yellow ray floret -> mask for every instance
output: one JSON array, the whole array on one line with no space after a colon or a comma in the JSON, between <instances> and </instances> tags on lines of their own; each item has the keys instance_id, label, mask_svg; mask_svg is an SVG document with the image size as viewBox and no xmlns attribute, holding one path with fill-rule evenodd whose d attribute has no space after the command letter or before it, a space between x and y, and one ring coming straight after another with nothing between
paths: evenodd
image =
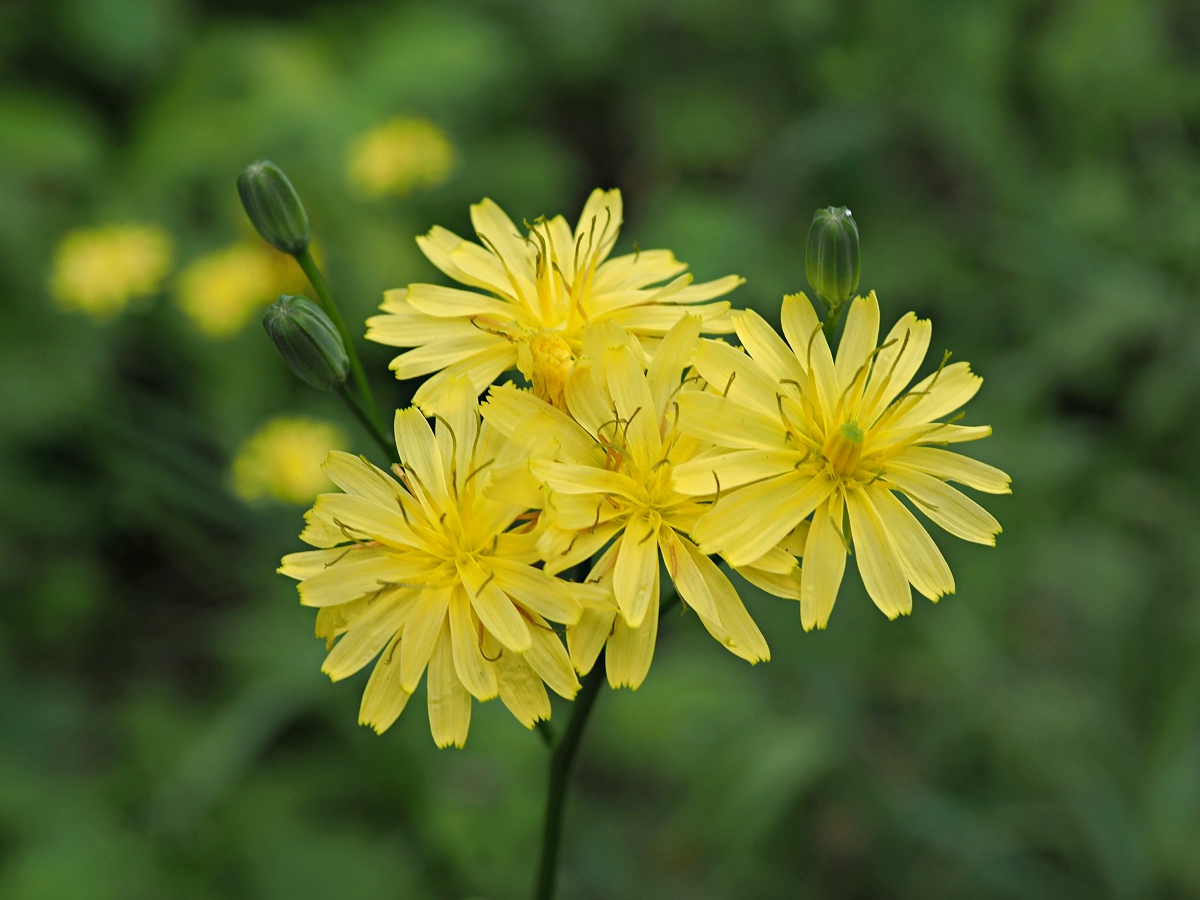
<instances>
[{"instance_id":1,"label":"yellow ray floret","mask_svg":"<svg viewBox=\"0 0 1200 900\"><path fill-rule=\"evenodd\" d=\"M707 630L729 650L753 663L769 658L769 648L728 579L688 536L707 505L671 488L673 468L704 452L709 444L679 432L674 425L683 371L689 366L702 325L699 316L682 317L666 335L645 372L638 342L613 322L588 327L583 334L583 353L564 385L568 415L511 386L492 389L483 416L531 448L529 469L544 495L521 497L528 506L544 506L539 523L539 546L548 571L559 572L586 561L605 548L585 579L616 599L612 607L593 604L567 632L572 659L580 672L589 672L607 641L606 669L611 686L639 687L648 672L655 646L660 598L660 558L685 603L697 613ZM799 588L787 574L797 568L795 558L782 553L783 561L772 559L777 573L762 572L763 579ZM508 494L516 488L492 482L495 490Z\"/></svg>"},{"instance_id":2,"label":"yellow ray floret","mask_svg":"<svg viewBox=\"0 0 1200 900\"><path fill-rule=\"evenodd\" d=\"M322 549L286 555L279 571L299 580L301 603L318 608L317 633L331 649L322 669L335 680L350 676L378 657L362 699L359 721L381 732L395 722L426 670L430 727L437 746L464 745L470 723L471 697L483 701L498 696L526 728L551 715L544 684L568 699L580 688L565 647L549 623L576 624L594 591L566 583L531 565L540 558L522 506L490 499L484 492L492 473L526 459L525 450L479 419L475 390L468 378L450 379L435 431L417 408L396 412L395 439L402 463L394 467L395 478L359 457L333 452L324 470L345 493L321 495L306 516L305 542Z\"/></svg>"},{"instance_id":3,"label":"yellow ray floret","mask_svg":"<svg viewBox=\"0 0 1200 900\"><path fill-rule=\"evenodd\" d=\"M564 388L571 364L581 351L584 326L601 321L617 322L640 340L653 345L687 312L700 316L707 333L731 332L727 301L709 302L735 289L744 280L734 275L695 285L686 267L667 250L644 251L609 259L622 223L621 192L596 190L590 196L573 232L562 216L535 221L523 234L496 204L487 198L470 208L478 243L469 242L438 226L417 241L422 251L444 274L475 291L419 283L385 293L384 315L369 318L367 338L386 345L414 348L393 359L391 367L399 379L430 375L417 391L413 401L426 411L439 411L448 378L466 374L479 393L505 370L517 367L531 383L537 396L565 410Z\"/></svg>"},{"instance_id":4,"label":"yellow ray floret","mask_svg":"<svg viewBox=\"0 0 1200 900\"><path fill-rule=\"evenodd\" d=\"M933 601L954 590L954 577L934 541L898 495L907 497L915 507L948 532L969 541L991 545L1002 528L990 513L946 482L953 481L991 494L1009 493L1010 477L994 467L935 446L979 439L991 434L990 427L970 427L939 421L968 402L983 382L965 363L943 364L931 375L906 391L926 354L931 336L930 323L910 313L900 319L882 343L878 343L879 308L874 294L854 300L835 361L811 303L803 294L785 297L781 318L787 344L752 310L732 315L743 350L718 341L702 341L693 361L708 389L680 394L680 427L685 433L718 445L724 451L674 467L673 489L689 496L718 496L715 506L698 520L693 535L705 553L721 553L734 565L757 559L783 539L804 555L799 587L803 627L826 627L852 546L869 596L890 619L911 612L911 585Z\"/></svg>"}]
</instances>

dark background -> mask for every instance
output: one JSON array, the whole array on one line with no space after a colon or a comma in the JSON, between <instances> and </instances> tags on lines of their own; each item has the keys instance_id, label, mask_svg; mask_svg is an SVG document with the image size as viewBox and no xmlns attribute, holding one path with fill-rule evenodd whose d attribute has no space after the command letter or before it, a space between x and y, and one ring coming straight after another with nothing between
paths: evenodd
<instances>
[{"instance_id":1,"label":"dark background","mask_svg":"<svg viewBox=\"0 0 1200 900\"><path fill-rule=\"evenodd\" d=\"M731 299L777 319L780 294L803 289L803 239L816 206L850 205L863 232L863 287L879 291L885 326L910 308L936 321L929 367L947 347L986 378L966 422L993 424L996 437L965 449L1013 474L1015 495L986 501L1006 529L994 551L938 536L957 577L958 593L892 624L872 607L851 568L827 632L803 634L795 604L745 591L775 658L752 669L721 649L685 614L669 621L644 688L601 696L567 814L563 898L1179 898L1200 896L1200 308L1200 13L1194 3L1126 0L556 0L349 4L163 0L4 0L0 9L0 895L9 900L185 898L522 898L530 889L543 791L544 748L496 703L477 707L466 751L435 751L420 698L384 737L354 724L364 675L333 686L318 672L323 649L276 560L299 545L302 506L241 502L231 490L230 459L271 416L303 414L338 422L359 451L374 449L333 401L292 379L255 322L225 341L199 335L173 301L174 281L107 322L57 309L46 288L56 243L68 229L132 220L161 224L176 240L176 267L246 236L232 182L242 164L269 155L299 184L346 318L362 322L386 288L437 277L411 240L435 222L468 234L467 205L488 194L518 220L563 211L571 221L594 185L623 189L627 219L619 250L669 246L703 279L738 272L749 280ZM459 164L447 183L400 198L365 201L346 188L345 149L355 136L395 115L428 117L454 140ZM386 373L387 347L364 349L378 395L395 407L412 393Z\"/></svg>"}]
</instances>

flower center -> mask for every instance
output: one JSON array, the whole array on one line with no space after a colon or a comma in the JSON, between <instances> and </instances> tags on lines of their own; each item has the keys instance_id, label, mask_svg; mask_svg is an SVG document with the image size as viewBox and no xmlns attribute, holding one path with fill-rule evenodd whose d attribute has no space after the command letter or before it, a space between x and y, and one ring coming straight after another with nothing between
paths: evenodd
<instances>
[{"instance_id":1,"label":"flower center","mask_svg":"<svg viewBox=\"0 0 1200 900\"><path fill-rule=\"evenodd\" d=\"M821 453L837 475L844 477L853 473L862 455L863 441L863 432L856 422L848 422L830 431Z\"/></svg>"},{"instance_id":2,"label":"flower center","mask_svg":"<svg viewBox=\"0 0 1200 900\"><path fill-rule=\"evenodd\" d=\"M565 384L574 360L574 355L568 343L555 333L537 332L528 335L518 344L518 369L532 383L534 395L561 410L566 410L565 395Z\"/></svg>"}]
</instances>

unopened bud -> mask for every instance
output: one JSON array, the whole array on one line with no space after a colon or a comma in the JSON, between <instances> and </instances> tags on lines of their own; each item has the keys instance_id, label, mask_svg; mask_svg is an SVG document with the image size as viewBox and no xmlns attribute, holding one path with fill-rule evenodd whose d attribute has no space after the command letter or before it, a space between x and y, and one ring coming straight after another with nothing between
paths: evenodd
<instances>
[{"instance_id":1,"label":"unopened bud","mask_svg":"<svg viewBox=\"0 0 1200 900\"><path fill-rule=\"evenodd\" d=\"M860 253L858 229L849 209L842 207L829 207L817 211L814 215L808 238L806 261L807 279L814 290L830 309L840 307L854 292L858 285L860 273Z\"/></svg>"},{"instance_id":2,"label":"unopened bud","mask_svg":"<svg viewBox=\"0 0 1200 900\"><path fill-rule=\"evenodd\" d=\"M280 168L268 160L259 160L246 167L237 178L237 187L244 209L258 233L278 250L296 256L302 254L308 247L310 239L309 219L300 198L289 180Z\"/></svg>"},{"instance_id":3,"label":"unopened bud","mask_svg":"<svg viewBox=\"0 0 1200 900\"><path fill-rule=\"evenodd\" d=\"M315 304L305 297L283 295L266 310L263 320L264 328L284 359L295 374L311 386L324 390L331 390L346 380L349 367L349 360L342 339L328 316Z\"/></svg>"}]
</instances>

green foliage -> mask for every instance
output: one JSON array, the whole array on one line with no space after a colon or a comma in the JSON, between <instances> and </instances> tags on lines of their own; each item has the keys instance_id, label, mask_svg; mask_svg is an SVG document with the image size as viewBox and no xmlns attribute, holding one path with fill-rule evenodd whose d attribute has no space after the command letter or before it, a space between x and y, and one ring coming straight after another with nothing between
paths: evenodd
<instances>
[{"instance_id":1,"label":"green foliage","mask_svg":"<svg viewBox=\"0 0 1200 900\"><path fill-rule=\"evenodd\" d=\"M354 724L363 677L333 686L318 672L323 650L290 584L272 573L280 554L298 548L299 508L243 505L230 493L229 458L270 415L301 413L337 419L369 455L375 448L329 397L299 385L256 326L225 343L192 332L167 292L102 325L55 309L45 289L53 246L66 229L112 221L158 221L175 235L181 263L250 235L234 190L238 170L261 156L277 160L302 192L336 294L355 329L388 288L437 277L411 240L436 222L469 235L467 205L488 194L519 219L576 210L592 186L622 187L628 210L621 248L671 246L702 280L737 271L749 280L731 299L777 319L780 295L803 288L805 236L814 208L848 205L865 237L861 286L878 290L886 323L911 308L936 320L930 367L946 346L987 379L967 418L997 430L976 452L1014 475L1014 497L990 504L1006 528L995 551L943 540L959 593L889 624L850 575L827 632L802 634L794 605L745 590L774 652L771 664L751 669L713 645L688 612L672 615L646 686L600 697L567 816L563 897L1178 898L1200 894L1200 267L1200 15L1182 0L917 1L465 0L392 4L214 4L226 13L170 0L13 0L0 11L0 597L0 897L75 898L525 897L533 875L544 748L494 703L478 708L466 751L435 751L419 698L383 738ZM398 201L357 200L344 181L345 154L352 137L394 115L429 116L456 141L459 163L448 183ZM414 386L389 379L386 347L361 348L378 396L403 406Z\"/></svg>"}]
</instances>

